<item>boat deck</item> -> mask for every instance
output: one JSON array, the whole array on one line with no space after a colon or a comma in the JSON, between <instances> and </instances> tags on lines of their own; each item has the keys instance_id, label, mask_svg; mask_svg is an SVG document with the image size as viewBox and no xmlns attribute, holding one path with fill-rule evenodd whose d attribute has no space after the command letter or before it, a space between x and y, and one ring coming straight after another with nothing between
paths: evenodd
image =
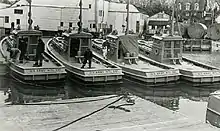
<instances>
[{"instance_id":1,"label":"boat deck","mask_svg":"<svg viewBox=\"0 0 220 131\"><path fill-rule=\"evenodd\" d=\"M76 59L77 58L70 58L70 59L69 61L66 55L61 55L55 51L52 52L63 61L70 63L70 64L75 66L79 68L81 68L82 64L82 63L77 62ZM92 66L91 69L106 69L107 67L101 63L97 62L95 62L94 58L91 65ZM87 63L84 69L89 69L88 64L89 63Z\"/></svg>"},{"instance_id":2,"label":"boat deck","mask_svg":"<svg viewBox=\"0 0 220 131\"><path fill-rule=\"evenodd\" d=\"M123 99L122 99L99 112L96 113L79 121L61 129L63 131L130 131L186 131L215 131L220 130L207 124L202 121L188 117L178 112L172 111L148 101L135 96L134 95L135 103L136 104L132 105L123 106L116 108L110 108L116 106L128 103ZM119 97L106 96L82 98L62 101L46 102L40 103L36 103L32 105L13 105L9 106L4 104L5 97L2 92L0 96L0 121L1 123L0 130L5 131L47 131L51 131L63 126L71 122L103 107L110 103L117 101ZM96 100L98 101L91 101Z\"/></svg>"},{"instance_id":3,"label":"boat deck","mask_svg":"<svg viewBox=\"0 0 220 131\"><path fill-rule=\"evenodd\" d=\"M185 70L190 71L210 71L208 69L198 66L194 65L191 63L184 61L180 63L182 64L181 65L177 64L178 65L169 65L175 67L176 68Z\"/></svg>"},{"instance_id":4,"label":"boat deck","mask_svg":"<svg viewBox=\"0 0 220 131\"><path fill-rule=\"evenodd\" d=\"M55 68L58 66L56 64L50 61L46 62L47 61L43 61L43 63L42 67L39 68ZM35 62L36 61L25 61L24 63L20 63L17 65L28 68L29 67L33 67L33 66Z\"/></svg>"},{"instance_id":5,"label":"boat deck","mask_svg":"<svg viewBox=\"0 0 220 131\"><path fill-rule=\"evenodd\" d=\"M125 67L131 67L132 68L141 70L146 72L153 71L162 71L166 70L157 66L155 66L149 63L139 60L138 62L137 60L137 64L130 64L132 65L128 64L125 64Z\"/></svg>"}]
</instances>

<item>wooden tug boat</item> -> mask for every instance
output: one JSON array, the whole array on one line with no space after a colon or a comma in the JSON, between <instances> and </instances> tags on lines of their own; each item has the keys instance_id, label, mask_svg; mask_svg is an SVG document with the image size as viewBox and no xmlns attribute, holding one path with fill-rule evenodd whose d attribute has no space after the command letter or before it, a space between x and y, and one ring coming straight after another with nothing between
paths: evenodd
<instances>
[{"instance_id":1,"label":"wooden tug boat","mask_svg":"<svg viewBox=\"0 0 220 131\"><path fill-rule=\"evenodd\" d=\"M11 47L16 47L17 53L19 48L20 52L20 59L23 61L18 63L18 61L10 60L9 61L10 75L17 80L21 82L39 84L56 84L54 83L64 84L64 82L66 75L65 67L49 54L44 51L39 55L44 58L45 62L41 63L40 67L33 67L35 60L38 42L41 38L42 36L42 32L38 30L33 30L32 27L33 20L31 18L32 15L31 10L31 1L27 1L29 2L29 10L28 21L29 25L28 30L24 30L12 31L12 32L15 36L15 40L9 37L6 37L0 41L0 51L2 55L6 60L11 57L9 52L8 52ZM12 53L15 54L16 52Z\"/></svg>"},{"instance_id":2,"label":"wooden tug boat","mask_svg":"<svg viewBox=\"0 0 220 131\"><path fill-rule=\"evenodd\" d=\"M182 47L183 41L183 40L181 36L172 36L166 35L156 36L156 35L152 37L154 42L153 43L151 51L145 49L146 52L142 52L140 50L140 53L152 59L165 64L173 67L174 68L179 69L182 76L181 77L182 79L195 83L204 83L209 82L207 83L219 82L220 80L220 71L218 68L208 65L186 58L182 56L183 46ZM146 53L147 51L148 51L150 52Z\"/></svg>"},{"instance_id":3,"label":"wooden tug boat","mask_svg":"<svg viewBox=\"0 0 220 131\"><path fill-rule=\"evenodd\" d=\"M136 40L138 39L136 35L116 35L118 36L113 35L109 35L106 37L109 44L107 56L108 60L109 61L122 68L123 72L124 72L125 76L139 81L142 82L151 83L155 83L177 81L179 78L179 70L165 65L158 62L152 60L142 55L139 55L139 50L138 45ZM95 54L96 53L100 58L103 51L102 50L102 44L96 43L94 40L93 43L92 48Z\"/></svg>"},{"instance_id":4,"label":"wooden tug boat","mask_svg":"<svg viewBox=\"0 0 220 131\"><path fill-rule=\"evenodd\" d=\"M63 33L63 37L55 37L49 40L47 44L47 49L49 53L50 53L65 65L67 71L69 72L70 78L78 78L78 79L87 83L99 83L97 84L104 83L117 83L117 82L121 83L122 78L123 74L121 68L118 67L110 63L102 58L98 57L94 54L93 53L92 63L92 67L90 68L80 68L82 67L82 63L84 59L84 54L87 49L91 49L91 42L92 34L88 33L82 32L82 0L80 0L80 13L79 17L80 21L77 23L79 28L77 33Z\"/></svg>"},{"instance_id":5,"label":"wooden tug boat","mask_svg":"<svg viewBox=\"0 0 220 131\"><path fill-rule=\"evenodd\" d=\"M33 67L33 66L35 62L36 49L38 40L42 35L43 34L39 31L35 30L25 30L21 31L16 32L16 42L15 44L18 49L21 39L25 39L27 44L26 57L28 57L28 61L27 59L23 60L23 62L16 63L15 61L9 60L8 63L9 63L10 75L14 78L23 82L31 83L44 84L52 84L60 82L59 83L64 84L64 82L66 75L65 67L49 54L45 52L43 53L45 61L41 67ZM10 55L8 51L7 51L9 43L13 42L11 41L10 37L5 37L0 43L0 49L1 53L4 58L10 58Z\"/></svg>"},{"instance_id":6,"label":"wooden tug boat","mask_svg":"<svg viewBox=\"0 0 220 131\"><path fill-rule=\"evenodd\" d=\"M118 82L122 80L123 73L122 72L121 68L118 67L101 58L97 57L94 53L93 56L92 69L86 68L81 68L83 59L83 54L86 50L87 48L91 48L91 41L92 35L89 33L79 32L81 33L72 33L66 34L68 33L63 33L63 42L59 43L56 38L53 38L48 41L47 46L46 46L49 53L50 53L65 65L66 69L69 73L71 77L77 78L82 81L90 83L99 82L99 83L104 82Z\"/></svg>"}]
</instances>

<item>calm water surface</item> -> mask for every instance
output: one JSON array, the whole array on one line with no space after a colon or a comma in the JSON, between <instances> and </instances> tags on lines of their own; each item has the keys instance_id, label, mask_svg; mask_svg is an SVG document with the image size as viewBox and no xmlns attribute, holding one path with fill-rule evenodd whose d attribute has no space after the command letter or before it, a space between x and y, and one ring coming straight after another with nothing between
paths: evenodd
<instances>
[{"instance_id":1,"label":"calm water surface","mask_svg":"<svg viewBox=\"0 0 220 131\"><path fill-rule=\"evenodd\" d=\"M122 84L104 85L87 85L74 81L67 80L64 86L55 87L55 85L52 87L41 86L24 83L13 79L8 76L3 76L5 77L0 77L0 88L2 92L6 92L10 89L12 93L10 97L12 99L6 99L5 102L11 102L11 101L15 104L26 102L36 102L61 99L69 99L82 97L95 96L130 93L155 103L171 110L177 111L188 116L195 118L199 120L205 120L207 101L209 94L219 89L220 88L220 84L206 85L196 85L190 84L186 82L181 82L163 85L148 85L141 83L137 83L133 81L128 79L124 79Z\"/></svg>"}]
</instances>

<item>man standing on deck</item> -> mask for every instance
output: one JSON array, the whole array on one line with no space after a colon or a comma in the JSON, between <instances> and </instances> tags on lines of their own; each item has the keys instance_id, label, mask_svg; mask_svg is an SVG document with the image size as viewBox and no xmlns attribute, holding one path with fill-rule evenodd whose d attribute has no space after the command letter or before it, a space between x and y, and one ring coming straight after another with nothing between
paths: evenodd
<instances>
[{"instance_id":1,"label":"man standing on deck","mask_svg":"<svg viewBox=\"0 0 220 131\"><path fill-rule=\"evenodd\" d=\"M43 41L42 42L42 38L41 40L39 37L38 42L36 53L36 57L35 60L36 60L35 64L32 66L37 67L41 67L42 66L43 58L43 54L45 49L45 45ZM40 61L40 62L38 65L38 61Z\"/></svg>"},{"instance_id":2,"label":"man standing on deck","mask_svg":"<svg viewBox=\"0 0 220 131\"><path fill-rule=\"evenodd\" d=\"M84 54L84 59L83 64L81 68L85 68L84 67L86 64L88 60L89 62L89 68L91 68L92 59L93 55L91 50L88 48L87 49Z\"/></svg>"}]
</instances>

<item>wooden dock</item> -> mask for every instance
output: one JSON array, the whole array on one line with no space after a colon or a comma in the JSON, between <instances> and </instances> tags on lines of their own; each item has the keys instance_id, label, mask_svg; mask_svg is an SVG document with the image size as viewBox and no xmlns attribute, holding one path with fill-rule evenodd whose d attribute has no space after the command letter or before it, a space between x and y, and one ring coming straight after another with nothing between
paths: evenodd
<instances>
[{"instance_id":1,"label":"wooden dock","mask_svg":"<svg viewBox=\"0 0 220 131\"><path fill-rule=\"evenodd\" d=\"M47 102L30 105L5 105L4 100L6 98L1 91L0 98L1 101L0 106L0 120L1 124L0 129L2 131L46 131L50 131L60 128L61 131L130 131L196 131L217 131L218 129L202 122L188 117L184 115L177 112L172 111L143 99L133 96L135 103L134 105L126 105L116 108L109 108L112 106L117 106L125 104L128 104L124 98L118 101L119 97L115 96L111 96L91 97L69 100L53 102ZM74 123L71 122L102 108L115 101L117 102L98 112L83 119ZM61 127L69 123L72 123L62 129Z\"/></svg>"}]
</instances>

